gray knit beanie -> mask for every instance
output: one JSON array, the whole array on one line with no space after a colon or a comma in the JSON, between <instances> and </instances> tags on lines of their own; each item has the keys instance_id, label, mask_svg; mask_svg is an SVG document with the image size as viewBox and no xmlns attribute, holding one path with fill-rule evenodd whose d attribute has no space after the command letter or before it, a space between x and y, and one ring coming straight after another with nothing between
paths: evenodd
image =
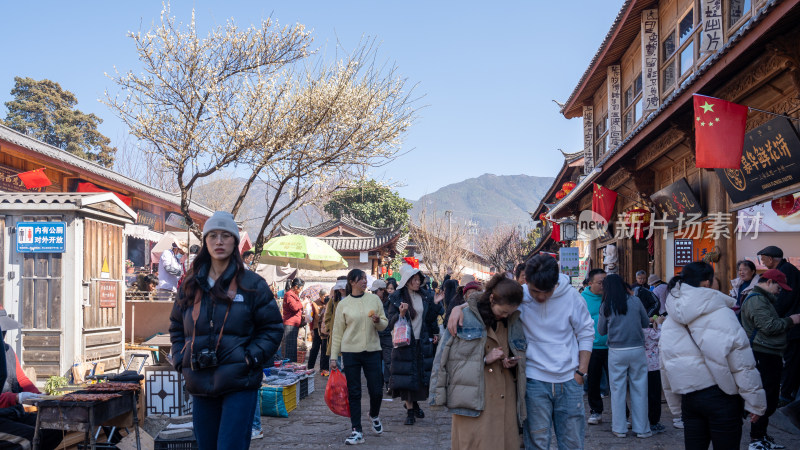
<instances>
[{"instance_id":1,"label":"gray knit beanie","mask_svg":"<svg viewBox=\"0 0 800 450\"><path fill-rule=\"evenodd\" d=\"M233 216L231 213L222 211L216 211L205 223L203 227L203 240L208 233L214 230L219 230L226 231L235 236L237 241L241 240L238 228Z\"/></svg>"}]
</instances>

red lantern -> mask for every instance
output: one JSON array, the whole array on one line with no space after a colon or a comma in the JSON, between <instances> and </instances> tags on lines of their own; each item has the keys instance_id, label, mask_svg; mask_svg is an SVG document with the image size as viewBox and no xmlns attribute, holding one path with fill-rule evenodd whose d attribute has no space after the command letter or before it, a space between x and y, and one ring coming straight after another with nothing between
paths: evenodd
<instances>
[{"instance_id":1,"label":"red lantern","mask_svg":"<svg viewBox=\"0 0 800 450\"><path fill-rule=\"evenodd\" d=\"M547 217L545 213L541 213L539 216L540 221L544 222L543 223L547 222Z\"/></svg>"},{"instance_id":2,"label":"red lantern","mask_svg":"<svg viewBox=\"0 0 800 450\"><path fill-rule=\"evenodd\" d=\"M562 188L563 191L567 194L576 187L576 183L571 181L570 181L563 183Z\"/></svg>"},{"instance_id":3,"label":"red lantern","mask_svg":"<svg viewBox=\"0 0 800 450\"><path fill-rule=\"evenodd\" d=\"M793 194L788 194L778 198L771 201L771 205L774 212L780 216L786 216L791 212L795 205L795 199Z\"/></svg>"},{"instance_id":4,"label":"red lantern","mask_svg":"<svg viewBox=\"0 0 800 450\"><path fill-rule=\"evenodd\" d=\"M387 269L385 268L387 267L382 266L380 269L380 271L381 275L387 274L386 273Z\"/></svg>"},{"instance_id":5,"label":"red lantern","mask_svg":"<svg viewBox=\"0 0 800 450\"><path fill-rule=\"evenodd\" d=\"M390 267L387 272L387 273L390 278L393 274L393 271Z\"/></svg>"},{"instance_id":6,"label":"red lantern","mask_svg":"<svg viewBox=\"0 0 800 450\"><path fill-rule=\"evenodd\" d=\"M559 190L555 195L555 197L558 201L559 200L563 199L566 195L566 194L563 190Z\"/></svg>"}]
</instances>

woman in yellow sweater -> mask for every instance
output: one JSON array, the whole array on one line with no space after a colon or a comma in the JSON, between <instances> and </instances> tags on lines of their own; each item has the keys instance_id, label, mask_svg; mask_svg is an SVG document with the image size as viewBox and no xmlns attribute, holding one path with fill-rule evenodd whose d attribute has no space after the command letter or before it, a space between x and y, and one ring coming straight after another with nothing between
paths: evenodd
<instances>
[{"instance_id":1,"label":"woman in yellow sweater","mask_svg":"<svg viewBox=\"0 0 800 450\"><path fill-rule=\"evenodd\" d=\"M337 369L337 358L341 352L344 367L343 371L347 380L352 432L345 442L349 445L359 444L364 442L361 424L361 376L362 368L367 382L367 388L370 399L370 408L369 415L373 430L377 434L383 433L382 424L379 415L382 399L382 390L381 349L378 331L384 330L388 324L380 298L374 294L366 292L367 282L365 271L354 269L347 274L346 297L336 307L333 329L330 366L331 370Z\"/></svg>"}]
</instances>

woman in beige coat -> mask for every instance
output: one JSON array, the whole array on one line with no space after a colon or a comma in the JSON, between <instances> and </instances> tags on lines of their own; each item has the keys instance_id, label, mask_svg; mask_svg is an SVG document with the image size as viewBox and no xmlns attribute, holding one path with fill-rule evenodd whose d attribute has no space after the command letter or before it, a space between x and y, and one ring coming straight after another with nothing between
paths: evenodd
<instances>
[{"instance_id":1,"label":"woman in beige coat","mask_svg":"<svg viewBox=\"0 0 800 450\"><path fill-rule=\"evenodd\" d=\"M438 355L431 381L432 401L433 405L445 405L453 415L451 434L451 445L453 449L479 449L520 448L519 429L525 419L525 351L527 346L517 310L523 298L523 291L519 284L498 274L489 281L484 292L471 295L467 300L468 306L464 312L464 321L455 338L446 333Z\"/></svg>"}]
</instances>

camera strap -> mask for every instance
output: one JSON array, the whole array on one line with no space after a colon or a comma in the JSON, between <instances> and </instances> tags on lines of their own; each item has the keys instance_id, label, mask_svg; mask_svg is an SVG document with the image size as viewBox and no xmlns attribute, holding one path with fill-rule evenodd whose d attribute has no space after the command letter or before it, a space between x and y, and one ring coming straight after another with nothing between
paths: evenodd
<instances>
[{"instance_id":1,"label":"camera strap","mask_svg":"<svg viewBox=\"0 0 800 450\"><path fill-rule=\"evenodd\" d=\"M230 283L227 295L230 301L226 309L226 311L216 344L215 351L216 352L219 346L224 329L233 300L237 293L238 287L235 276ZM200 313L203 291L198 287L195 296L192 313L193 325L193 332L192 337L191 352L194 353L194 344L195 340L197 323Z\"/></svg>"}]
</instances>

